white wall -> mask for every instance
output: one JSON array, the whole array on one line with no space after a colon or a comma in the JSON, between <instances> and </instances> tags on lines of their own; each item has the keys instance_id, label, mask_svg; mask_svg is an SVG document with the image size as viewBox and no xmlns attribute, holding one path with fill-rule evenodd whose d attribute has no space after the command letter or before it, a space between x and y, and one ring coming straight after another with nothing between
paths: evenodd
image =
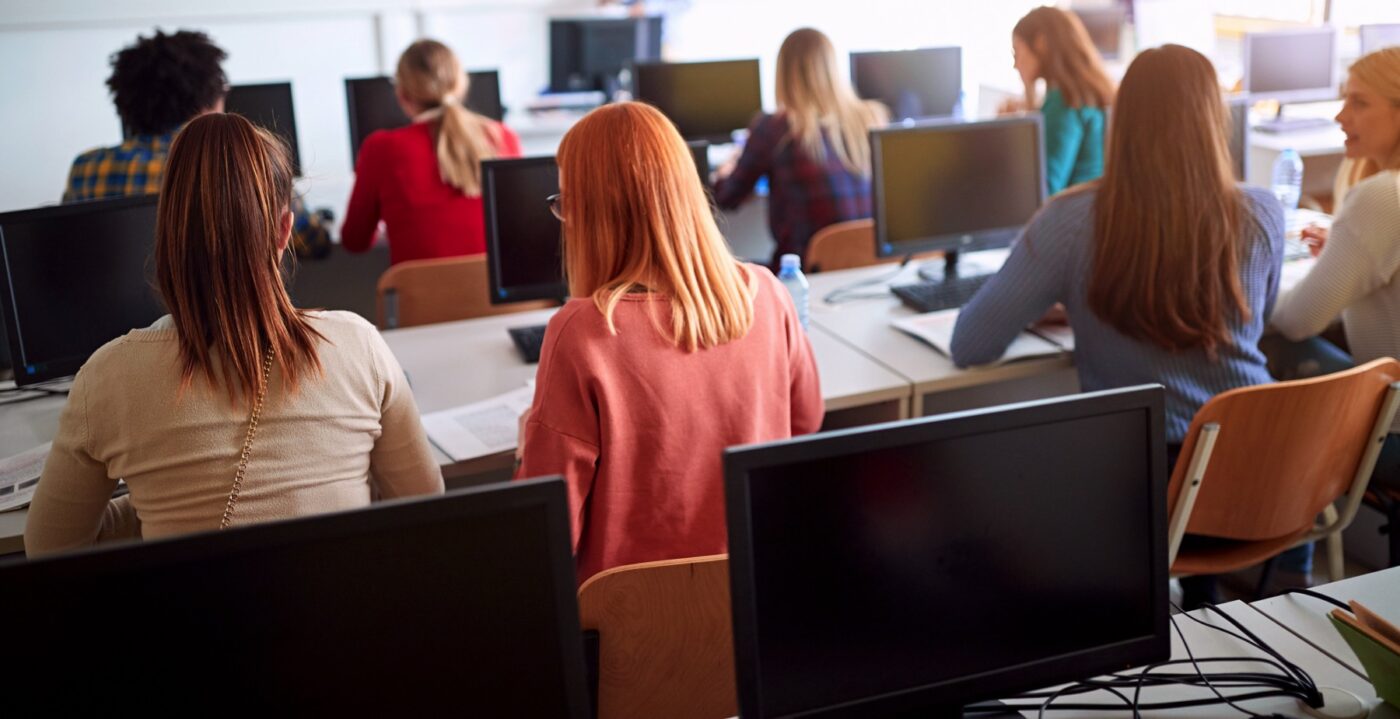
<instances>
[{"instance_id":1,"label":"white wall","mask_svg":"<svg viewBox=\"0 0 1400 719\"><path fill-rule=\"evenodd\" d=\"M225 68L232 83L291 80L304 170L315 200L341 211L351 171L343 78L390 72L399 52L419 36L432 36L452 46L468 68L500 68L504 104L518 111L548 82L547 20L551 16L596 12L596 0L240 0L235 6L208 0L48 0L41 2L0 1L0 126L0 211L54 202L60 197L72 157L85 149L119 141L119 124L105 86L111 54L154 28L204 30L230 54ZM869 0L859 3L806 0L696 0L668 19L667 56L677 60L760 57L767 105L772 106L772 75L779 43L794 28L811 25L828 32L842 51L944 45L964 46L965 85L972 94L981 82L1012 83L1009 33L1016 19L1039 0Z\"/></svg>"},{"instance_id":2,"label":"white wall","mask_svg":"<svg viewBox=\"0 0 1400 719\"><path fill-rule=\"evenodd\" d=\"M342 195L351 166L343 78L390 73L398 53L421 34L437 37L454 48L468 67L501 69L503 103L519 108L547 82L547 19L551 13L576 11L581 0L496 0L337 2L326 0L242 0L235 6L204 0L111 0L101 3L79 0L33 3L5 2L0 7L0 112L0 211L56 202L61 194L72 157L87 149L120 141L120 125L105 85L112 53L154 29L201 29L230 54L225 66L231 84L291 80L306 184L333 187L332 196Z\"/></svg>"}]
</instances>

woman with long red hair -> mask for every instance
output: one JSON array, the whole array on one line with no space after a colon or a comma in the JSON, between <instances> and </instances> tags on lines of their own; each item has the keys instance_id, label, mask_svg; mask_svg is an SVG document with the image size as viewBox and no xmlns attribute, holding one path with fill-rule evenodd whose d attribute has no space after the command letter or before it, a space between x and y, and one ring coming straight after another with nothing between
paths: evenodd
<instances>
[{"instance_id":1,"label":"woman with long red hair","mask_svg":"<svg viewBox=\"0 0 1400 719\"><path fill-rule=\"evenodd\" d=\"M520 477L562 474L568 482L579 581L607 568L647 561L726 552L721 453L726 446L781 439L818 430L824 412L813 354L787 292L766 268L738 262L721 236L687 147L675 128L657 109L637 103L619 103L594 110L567 133L559 149L560 194L549 198L564 227L564 261L572 298L549 322L539 364L535 400L522 429Z\"/></svg>"},{"instance_id":2,"label":"woman with long red hair","mask_svg":"<svg viewBox=\"0 0 1400 719\"><path fill-rule=\"evenodd\" d=\"M1277 294L1282 259L1283 215L1279 201L1265 190L1235 185L1227 143L1228 113L1220 98L1214 67L1203 55L1183 46L1169 45L1141 52L1128 69L1119 90L1104 177L1055 197L1032 219L1001 269L960 313L952 342L952 360L961 367L997 360L1016 335L1057 303L1064 304L1075 335L1075 364L1085 391L1152 383L1166 386L1167 443L1178 451L1195 412L1214 395L1233 388L1272 382L1258 344Z\"/></svg>"},{"instance_id":3,"label":"woman with long red hair","mask_svg":"<svg viewBox=\"0 0 1400 719\"><path fill-rule=\"evenodd\" d=\"M111 538L160 537L366 506L372 499L441 492L444 487L404 374L373 325L351 313L295 309L284 287L280 264L292 231L292 172L288 154L280 140L240 116L213 113L192 120L174 139L162 177L155 242L155 282L169 314L148 328L134 330L97 350L77 374L28 516L24 542L30 555L69 549ZM127 496L110 500L120 478L130 487Z\"/></svg>"}]
</instances>

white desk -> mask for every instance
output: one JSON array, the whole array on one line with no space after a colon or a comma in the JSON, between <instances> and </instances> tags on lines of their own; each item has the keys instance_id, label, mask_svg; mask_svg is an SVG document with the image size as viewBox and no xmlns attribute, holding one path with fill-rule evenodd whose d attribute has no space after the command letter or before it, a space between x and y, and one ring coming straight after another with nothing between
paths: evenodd
<instances>
[{"instance_id":1,"label":"white desk","mask_svg":"<svg viewBox=\"0 0 1400 719\"><path fill-rule=\"evenodd\" d=\"M1374 704L1377 700L1370 684L1310 645L1261 616L1242 602L1230 602L1220 608L1289 660L1304 669L1319 687L1340 687ZM1181 634L1172 629L1172 660L1184 660L1189 658L1181 640L1182 634L1196 660L1218 657L1266 657L1265 653L1235 638L1191 620L1189 616L1211 625L1238 631L1212 611L1198 610L1175 618ZM1100 691L1056 700L1065 703L1089 703L1124 707L1122 714L1097 712L1056 711L1050 716L1095 718L1132 715L1122 701L1105 691ZM1177 686L1143 688L1140 702L1144 704L1210 698L1214 696L1209 689ZM1253 699L1241 705L1261 714L1278 713L1287 716L1303 716L1301 703L1289 698ZM1224 705L1143 712L1147 717L1214 717L1237 716L1238 712ZM1202 667L1208 673L1268 670L1253 662L1213 663ZM1177 665L1163 671L1190 672L1190 665ZM1227 696L1244 692L1240 690L1220 689ZM1035 712L1022 712L1033 719Z\"/></svg>"},{"instance_id":2,"label":"white desk","mask_svg":"<svg viewBox=\"0 0 1400 719\"><path fill-rule=\"evenodd\" d=\"M519 387L534 377L537 366L524 364L508 334L506 328L542 324L556 311L554 309L386 331L385 339L407 373L421 412L430 412L479 401ZM831 427L899 419L909 416L910 385L903 377L873 361L818 327L809 332ZM509 453L458 464L445 455L437 454L446 475L503 469L511 464Z\"/></svg>"},{"instance_id":3,"label":"white desk","mask_svg":"<svg viewBox=\"0 0 1400 719\"><path fill-rule=\"evenodd\" d=\"M809 276L812 323L905 378L913 386L912 416L918 416L1068 394L1079 392L1078 379L1069 356L1009 363L998 367L967 369L957 368L950 359L928 345L890 326L891 319L916 314L887 291L890 282L859 288L858 292L875 296L831 304L822 299L831 291L860 281L889 275L896 265L883 265L822 273ZM898 277L896 284L917 281L913 262Z\"/></svg>"},{"instance_id":4,"label":"white desk","mask_svg":"<svg viewBox=\"0 0 1400 719\"><path fill-rule=\"evenodd\" d=\"M59 418L66 401L65 396L48 396L26 401L0 404L0 457L9 457L50 441L56 434ZM27 515L27 509L0 513L0 555L23 551L23 530Z\"/></svg>"},{"instance_id":5,"label":"white desk","mask_svg":"<svg viewBox=\"0 0 1400 719\"><path fill-rule=\"evenodd\" d=\"M1323 652L1361 676L1365 676L1365 672L1356 656L1327 618L1334 606L1320 600L1300 595L1282 595L1250 604L1253 608ZM1345 602L1354 599L1394 623L1400 623L1400 568L1392 568L1339 581L1316 588L1318 592Z\"/></svg>"}]
</instances>

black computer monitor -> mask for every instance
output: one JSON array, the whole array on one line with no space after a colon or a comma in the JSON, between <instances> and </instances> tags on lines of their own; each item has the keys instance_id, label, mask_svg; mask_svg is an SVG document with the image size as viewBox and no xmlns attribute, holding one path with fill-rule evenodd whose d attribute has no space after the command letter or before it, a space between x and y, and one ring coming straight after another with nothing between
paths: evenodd
<instances>
[{"instance_id":1,"label":"black computer monitor","mask_svg":"<svg viewBox=\"0 0 1400 719\"><path fill-rule=\"evenodd\" d=\"M345 84L353 162L357 158L359 148L366 137L376 130L397 128L407 125L409 121L398 104L392 79L386 76L363 78L346 78ZM468 72L468 91L463 103L469 110L500 122L505 115L500 96L498 70L483 70Z\"/></svg>"},{"instance_id":2,"label":"black computer monitor","mask_svg":"<svg viewBox=\"0 0 1400 719\"><path fill-rule=\"evenodd\" d=\"M1400 46L1400 23L1391 23L1387 24L1373 24L1363 25L1359 27L1360 45L1360 53L1364 55L1386 48Z\"/></svg>"},{"instance_id":3,"label":"black computer monitor","mask_svg":"<svg viewBox=\"0 0 1400 719\"><path fill-rule=\"evenodd\" d=\"M549 209L544 199L558 192L558 168L553 155L529 158L485 160L482 164L482 192L490 298L493 305L536 299L566 299L569 293L562 262L562 225ZM699 141L687 143L703 186L709 188L708 142Z\"/></svg>"},{"instance_id":4,"label":"black computer monitor","mask_svg":"<svg viewBox=\"0 0 1400 719\"><path fill-rule=\"evenodd\" d=\"M1339 70L1337 52L1337 33L1331 26L1244 34L1243 47L1243 92L1256 100L1269 99L1281 102L1302 102L1337 99L1339 89Z\"/></svg>"},{"instance_id":5,"label":"black computer monitor","mask_svg":"<svg viewBox=\"0 0 1400 719\"><path fill-rule=\"evenodd\" d=\"M703 139L718 143L730 143L733 131L747 128L756 115L762 111L758 59L684 63L639 63L634 67L633 92L635 99L654 105L670 118L686 140Z\"/></svg>"},{"instance_id":6,"label":"black computer monitor","mask_svg":"<svg viewBox=\"0 0 1400 719\"><path fill-rule=\"evenodd\" d=\"M1169 658L1166 519L1167 480L1163 389L1154 385L833 432L724 452L732 607L740 716L753 718L839 716L959 716L962 706Z\"/></svg>"},{"instance_id":7,"label":"black computer monitor","mask_svg":"<svg viewBox=\"0 0 1400 719\"><path fill-rule=\"evenodd\" d=\"M551 19L549 27L550 57L550 90L554 92L587 91L603 91L610 95L622 85L620 74L634 62L659 60L661 56L662 16L633 18Z\"/></svg>"},{"instance_id":8,"label":"black computer monitor","mask_svg":"<svg viewBox=\"0 0 1400 719\"><path fill-rule=\"evenodd\" d=\"M566 299L569 295L563 271L562 250L562 225L547 206L546 198L559 192L557 164L553 156L486 160L482 162L482 196L490 295L493 305L536 299Z\"/></svg>"},{"instance_id":9,"label":"black computer monitor","mask_svg":"<svg viewBox=\"0 0 1400 719\"><path fill-rule=\"evenodd\" d=\"M1241 182L1247 182L1247 164L1249 148L1249 111L1252 101L1248 96L1230 96L1225 101L1229 109L1231 122L1230 133L1228 140L1232 163L1236 179Z\"/></svg>"},{"instance_id":10,"label":"black computer monitor","mask_svg":"<svg viewBox=\"0 0 1400 719\"><path fill-rule=\"evenodd\" d=\"M225 112L241 114L255 124L280 136L286 143L290 151L295 175L300 177L302 173L291 86L289 82L237 85L230 87L224 102Z\"/></svg>"},{"instance_id":11,"label":"black computer monitor","mask_svg":"<svg viewBox=\"0 0 1400 719\"><path fill-rule=\"evenodd\" d=\"M851 80L860 97L881 102L889 109L893 120L914 119L955 115L962 92L962 55L960 47L935 47L912 50L850 53Z\"/></svg>"},{"instance_id":12,"label":"black computer monitor","mask_svg":"<svg viewBox=\"0 0 1400 719\"><path fill-rule=\"evenodd\" d=\"M206 713L225 715L440 715L446 710L469 716L590 717L564 483L554 478L477 487L439 497L393 502L366 509L11 564L0 570L7 609L23 619L5 632L12 651L5 674L42 698L46 709L107 713L119 696L129 696L136 672L156 687L132 703L155 715ZM121 658L112 666L91 665L100 644ZM84 664L81 691L72 688L74 663Z\"/></svg>"},{"instance_id":13,"label":"black computer monitor","mask_svg":"<svg viewBox=\"0 0 1400 719\"><path fill-rule=\"evenodd\" d=\"M1022 117L974 122L933 122L905 128L890 128L872 131L874 224L878 256L905 256L936 250L952 253L1008 246L1043 203L1046 192L1041 118L1035 114Z\"/></svg>"},{"instance_id":14,"label":"black computer monitor","mask_svg":"<svg viewBox=\"0 0 1400 719\"><path fill-rule=\"evenodd\" d=\"M0 302L16 384L28 385L73 375L96 349L131 330L146 327L166 313L153 285L152 277L157 195L76 203L0 214Z\"/></svg>"},{"instance_id":15,"label":"black computer monitor","mask_svg":"<svg viewBox=\"0 0 1400 719\"><path fill-rule=\"evenodd\" d=\"M1097 7L1074 7L1070 10L1077 16L1101 57L1106 60L1117 60L1121 55L1122 38L1127 23L1128 9L1123 5L1109 5Z\"/></svg>"}]
</instances>

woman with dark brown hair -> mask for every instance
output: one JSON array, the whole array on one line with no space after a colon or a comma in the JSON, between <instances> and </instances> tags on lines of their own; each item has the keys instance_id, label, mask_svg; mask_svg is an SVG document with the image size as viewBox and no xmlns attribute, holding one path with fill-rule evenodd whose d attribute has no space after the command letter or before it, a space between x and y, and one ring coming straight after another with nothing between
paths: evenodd
<instances>
[{"instance_id":1,"label":"woman with dark brown hair","mask_svg":"<svg viewBox=\"0 0 1400 719\"><path fill-rule=\"evenodd\" d=\"M137 329L99 349L78 373L27 519L25 549L32 555L82 546L109 538L158 537L366 506L373 498L442 492L443 486L403 372L373 326L353 313L296 310L285 290L279 266L291 233L292 172L286 150L276 138L237 115L209 114L191 121L173 141L161 187L155 243L156 284L169 314L147 329ZM130 495L108 501L120 477L126 480Z\"/></svg>"},{"instance_id":2,"label":"woman with dark brown hair","mask_svg":"<svg viewBox=\"0 0 1400 719\"><path fill-rule=\"evenodd\" d=\"M1010 103L1003 110L1039 109L1044 119L1047 189L1051 196L1068 187L1098 178L1103 172L1104 139L1107 129L1106 110L1113 102L1114 88L1082 23L1073 12L1045 5L1031 11L1014 26L1012 39L1015 66L1024 84L1024 98ZM1045 81L1046 89L1043 98L1037 99L1037 82Z\"/></svg>"},{"instance_id":3,"label":"woman with dark brown hair","mask_svg":"<svg viewBox=\"0 0 1400 719\"><path fill-rule=\"evenodd\" d=\"M1204 56L1183 46L1169 45L1141 52L1129 68L1120 87L1106 170L1102 179L1056 197L1032 219L1003 267L961 312L952 343L953 360L962 367L997 360L1017 334L1056 303L1064 303L1076 338L1075 362L1084 391L1158 382L1167 388L1167 441L1181 444L1192 416L1206 400L1225 389L1271 382L1258 342L1277 293L1282 254L1283 220L1281 205L1268 191L1235 185L1227 145L1228 114L1217 89L1215 70Z\"/></svg>"}]
</instances>

